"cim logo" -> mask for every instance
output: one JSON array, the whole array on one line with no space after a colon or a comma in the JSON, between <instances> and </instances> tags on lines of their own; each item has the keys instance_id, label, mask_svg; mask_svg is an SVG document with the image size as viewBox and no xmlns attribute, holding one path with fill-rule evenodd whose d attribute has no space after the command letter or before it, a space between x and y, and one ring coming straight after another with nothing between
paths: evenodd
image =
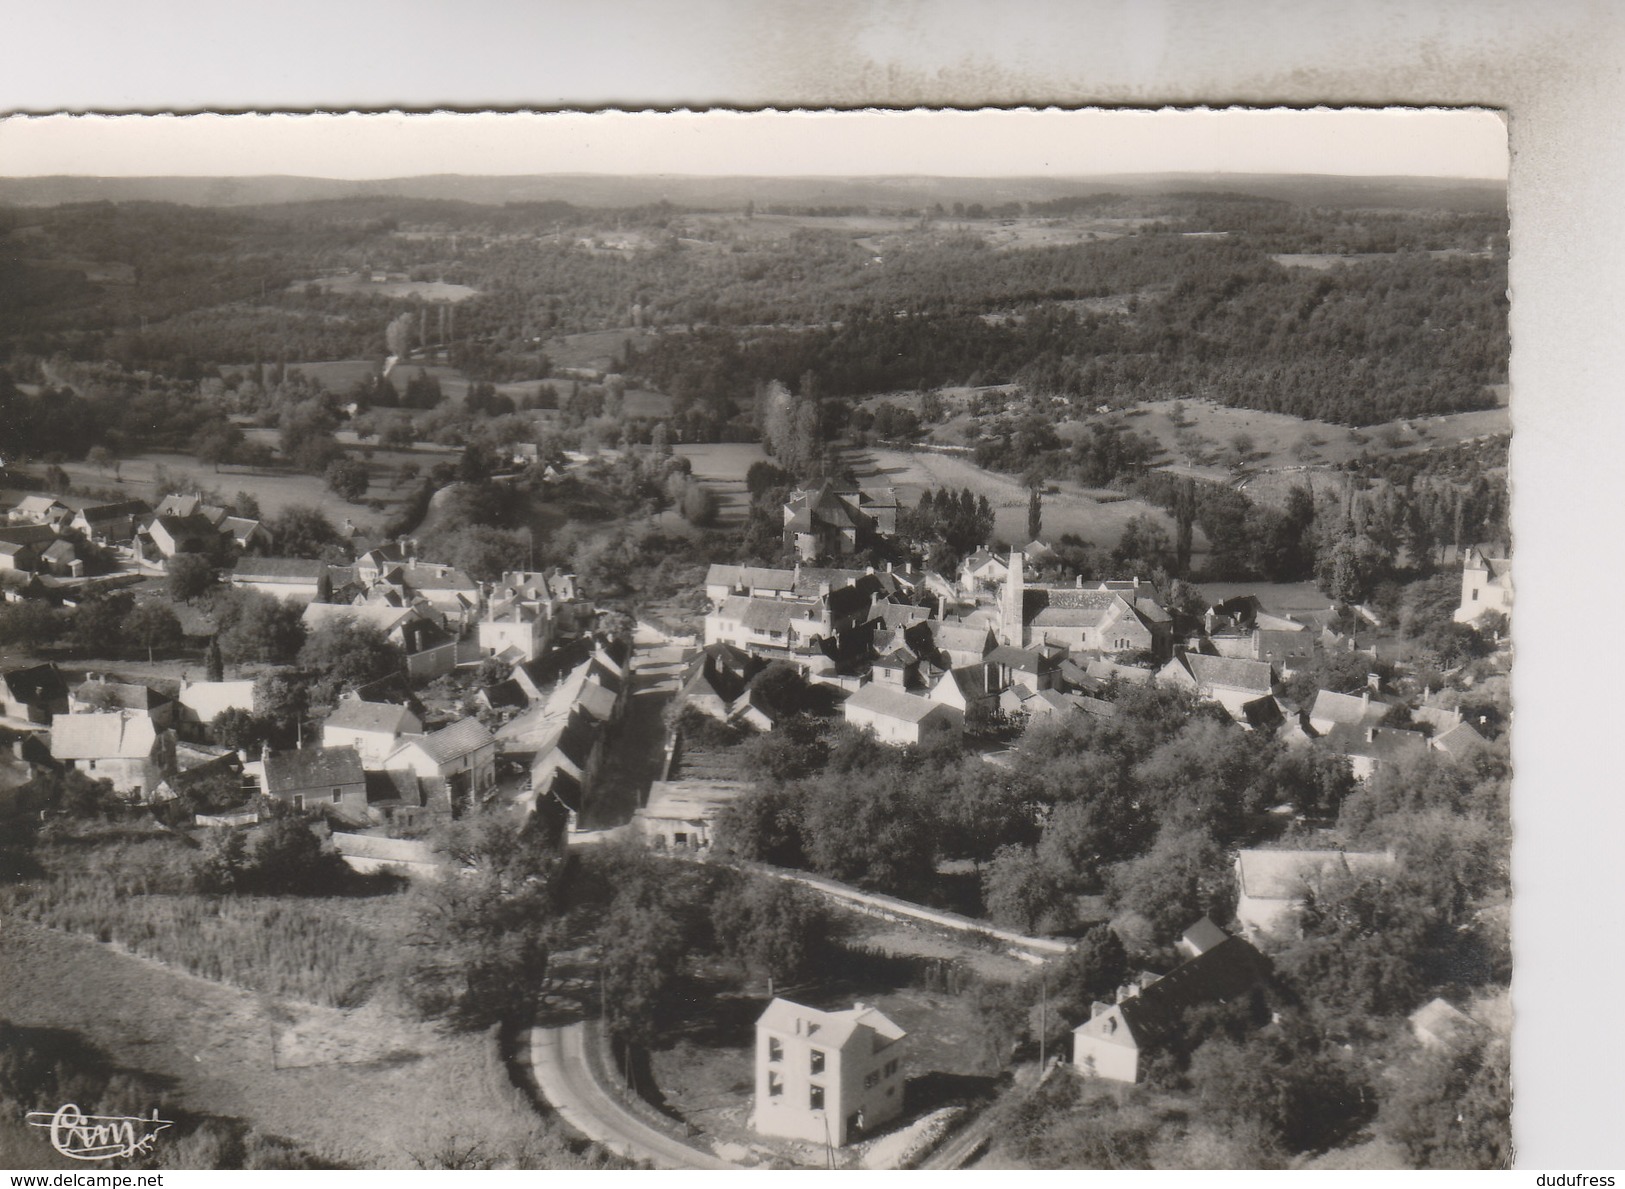
<instances>
[{"instance_id":1,"label":"cim logo","mask_svg":"<svg viewBox=\"0 0 1625 1189\"><path fill-rule=\"evenodd\" d=\"M27 1114L26 1123L47 1130L53 1148L62 1155L76 1160L97 1161L140 1155L152 1150L157 1134L172 1125L171 1121L161 1120L155 1108L150 1117L84 1115L77 1105L69 1103L52 1112L34 1111Z\"/></svg>"}]
</instances>

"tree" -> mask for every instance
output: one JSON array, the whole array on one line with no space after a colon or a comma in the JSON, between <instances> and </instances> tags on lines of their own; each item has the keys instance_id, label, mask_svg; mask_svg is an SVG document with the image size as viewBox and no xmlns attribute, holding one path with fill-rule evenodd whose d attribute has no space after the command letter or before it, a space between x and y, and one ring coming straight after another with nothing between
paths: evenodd
<instances>
[{"instance_id":1,"label":"tree","mask_svg":"<svg viewBox=\"0 0 1625 1189\"><path fill-rule=\"evenodd\" d=\"M1099 1000L1109 1001L1128 975L1128 961L1126 950L1115 932L1105 922L1090 927L1060 963L1055 984L1057 1013L1067 1019L1088 1019L1090 1003Z\"/></svg>"},{"instance_id":2,"label":"tree","mask_svg":"<svg viewBox=\"0 0 1625 1189\"><path fill-rule=\"evenodd\" d=\"M483 1028L497 1022L529 1022L547 992L551 953L561 936L564 860L541 840L516 829L505 816L477 813L441 828L433 840L436 849L458 874L417 883L411 894L412 927L406 983L410 997L421 1014L463 1028Z\"/></svg>"},{"instance_id":3,"label":"tree","mask_svg":"<svg viewBox=\"0 0 1625 1189\"><path fill-rule=\"evenodd\" d=\"M1008 844L998 849L983 875L983 897L987 910L994 920L1027 934L1034 934L1045 915L1057 906L1061 894L1053 872L1038 857L1033 848Z\"/></svg>"},{"instance_id":4,"label":"tree","mask_svg":"<svg viewBox=\"0 0 1625 1189\"><path fill-rule=\"evenodd\" d=\"M350 456L346 455L335 459L327 466L324 478L329 489L348 501L355 502L365 497L369 483L369 471L365 463Z\"/></svg>"},{"instance_id":5,"label":"tree","mask_svg":"<svg viewBox=\"0 0 1625 1189\"><path fill-rule=\"evenodd\" d=\"M301 622L302 612L298 605L253 591L232 589L220 592L215 603L216 635L224 660L237 665L254 662L280 664L292 662L304 641L305 631Z\"/></svg>"},{"instance_id":6,"label":"tree","mask_svg":"<svg viewBox=\"0 0 1625 1189\"><path fill-rule=\"evenodd\" d=\"M209 682L220 682L224 680L224 663L218 640L218 635L211 635L205 654L206 678Z\"/></svg>"},{"instance_id":7,"label":"tree","mask_svg":"<svg viewBox=\"0 0 1625 1189\"><path fill-rule=\"evenodd\" d=\"M82 601L73 612L71 622L71 641L79 651L93 655L106 655L110 645L119 640L125 619L134 608L134 598L127 592L97 594Z\"/></svg>"},{"instance_id":8,"label":"tree","mask_svg":"<svg viewBox=\"0 0 1625 1189\"><path fill-rule=\"evenodd\" d=\"M1164 827L1148 854L1117 865L1110 873L1109 888L1113 903L1120 909L1137 914L1150 924L1155 942L1168 945L1205 913L1217 920L1228 920L1233 912L1233 876L1225 854L1215 842L1199 832Z\"/></svg>"},{"instance_id":9,"label":"tree","mask_svg":"<svg viewBox=\"0 0 1625 1189\"><path fill-rule=\"evenodd\" d=\"M1027 537L1028 541L1040 539L1042 525L1042 495L1040 487L1035 485L1030 489L1027 513Z\"/></svg>"},{"instance_id":10,"label":"tree","mask_svg":"<svg viewBox=\"0 0 1625 1189\"><path fill-rule=\"evenodd\" d=\"M680 507L683 516L690 523L698 527L708 527L714 522L716 514L716 499L710 489L702 484L691 480L684 485Z\"/></svg>"},{"instance_id":11,"label":"tree","mask_svg":"<svg viewBox=\"0 0 1625 1189\"><path fill-rule=\"evenodd\" d=\"M895 768L868 774L858 781L832 767L830 771L808 784L801 819L807 855L815 870L864 887L907 897L919 897L935 883L937 818L933 798Z\"/></svg>"},{"instance_id":12,"label":"tree","mask_svg":"<svg viewBox=\"0 0 1625 1189\"><path fill-rule=\"evenodd\" d=\"M766 978L770 997L774 985L798 979L819 970L829 941L830 920L821 903L803 888L772 878L746 875L715 899L712 911L713 930L724 952L748 974Z\"/></svg>"},{"instance_id":13,"label":"tree","mask_svg":"<svg viewBox=\"0 0 1625 1189\"><path fill-rule=\"evenodd\" d=\"M274 541L277 553L282 556L329 560L345 565L351 560L338 530L318 508L304 505L289 505L265 521L264 525Z\"/></svg>"},{"instance_id":14,"label":"tree","mask_svg":"<svg viewBox=\"0 0 1625 1189\"><path fill-rule=\"evenodd\" d=\"M47 603L33 598L15 602L0 602L0 645L10 646L19 645L40 646L54 642L63 631L63 616Z\"/></svg>"},{"instance_id":15,"label":"tree","mask_svg":"<svg viewBox=\"0 0 1625 1189\"><path fill-rule=\"evenodd\" d=\"M368 623L339 620L324 624L308 635L298 654L297 663L301 669L315 675L310 685L312 701L318 704L331 704L339 694L354 687L401 671L404 661L400 648L385 638L380 630Z\"/></svg>"},{"instance_id":16,"label":"tree","mask_svg":"<svg viewBox=\"0 0 1625 1189\"><path fill-rule=\"evenodd\" d=\"M799 820L799 799L788 789L778 783L759 783L724 806L718 817L718 849L742 859L793 868L804 866L806 860ZM774 731L769 735L759 736L749 742L776 740L782 732Z\"/></svg>"},{"instance_id":17,"label":"tree","mask_svg":"<svg viewBox=\"0 0 1625 1189\"><path fill-rule=\"evenodd\" d=\"M251 712L235 706L221 711L210 721L210 734L216 743L246 754L253 754L266 739L265 725Z\"/></svg>"},{"instance_id":18,"label":"tree","mask_svg":"<svg viewBox=\"0 0 1625 1189\"><path fill-rule=\"evenodd\" d=\"M1400 1071L1394 1091L1384 1096L1377 1127L1401 1147L1414 1167L1428 1169L1503 1169L1511 1167L1512 1149L1510 1129L1511 1099L1509 1047L1503 1037L1493 1036L1461 1052L1423 1052Z\"/></svg>"},{"instance_id":19,"label":"tree","mask_svg":"<svg viewBox=\"0 0 1625 1189\"><path fill-rule=\"evenodd\" d=\"M237 426L223 419L216 419L208 422L193 435L190 444L191 451L200 461L212 465L217 474L221 464L235 461L244 443L244 435Z\"/></svg>"},{"instance_id":20,"label":"tree","mask_svg":"<svg viewBox=\"0 0 1625 1189\"><path fill-rule=\"evenodd\" d=\"M155 650L168 651L178 646L184 639L180 623L173 610L163 603L150 601L136 605L125 618L122 625L123 635L146 649L149 663L153 661Z\"/></svg>"},{"instance_id":21,"label":"tree","mask_svg":"<svg viewBox=\"0 0 1625 1189\"><path fill-rule=\"evenodd\" d=\"M285 672L263 674L255 681L254 698L258 723L267 741L279 746L289 746L300 738L302 725L309 710L309 684L302 674Z\"/></svg>"},{"instance_id":22,"label":"tree","mask_svg":"<svg viewBox=\"0 0 1625 1189\"><path fill-rule=\"evenodd\" d=\"M215 583L215 569L210 560L202 554L182 552L171 557L166 566L166 584L169 595L172 599L183 602L190 602L205 593Z\"/></svg>"}]
</instances>

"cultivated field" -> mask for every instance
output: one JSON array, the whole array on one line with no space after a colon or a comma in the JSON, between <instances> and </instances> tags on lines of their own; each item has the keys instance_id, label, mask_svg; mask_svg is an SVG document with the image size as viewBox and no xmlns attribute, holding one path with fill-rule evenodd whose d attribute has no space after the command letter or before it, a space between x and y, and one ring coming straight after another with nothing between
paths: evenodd
<instances>
[{"instance_id":1,"label":"cultivated field","mask_svg":"<svg viewBox=\"0 0 1625 1189\"><path fill-rule=\"evenodd\" d=\"M621 351L628 340L640 346L654 336L650 331L631 328L618 328L607 330L564 335L546 339L541 348L555 368L579 368L608 372L613 360Z\"/></svg>"},{"instance_id":2,"label":"cultivated field","mask_svg":"<svg viewBox=\"0 0 1625 1189\"><path fill-rule=\"evenodd\" d=\"M927 489L938 487L967 487L988 498L995 511L995 537L1008 545L1026 542L1028 491L1018 480L982 469L964 457L876 448L847 451L846 458L865 487L895 487L901 503L912 506ZM1115 548L1129 519L1146 515L1162 525L1172 540L1174 525L1170 515L1138 499L1123 499L1115 492L1092 492L1071 482L1059 482L1057 493L1044 496L1042 514L1042 538L1051 541L1071 532L1095 547ZM1193 557L1199 557L1207 547L1199 531L1193 544Z\"/></svg>"},{"instance_id":3,"label":"cultivated field","mask_svg":"<svg viewBox=\"0 0 1625 1189\"><path fill-rule=\"evenodd\" d=\"M119 1064L172 1081L171 1101L200 1112L243 1119L262 1132L286 1138L327 1160L364 1167L413 1168L453 1139L497 1151L514 1151L539 1142L544 1125L514 1093L482 1035L453 1036L372 1005L351 1012L260 996L190 976L97 942L11 921L0 935L0 1013L17 1024L75 1030Z\"/></svg>"},{"instance_id":4,"label":"cultivated field","mask_svg":"<svg viewBox=\"0 0 1625 1189\"><path fill-rule=\"evenodd\" d=\"M156 479L159 466L170 475L183 476L217 492L228 501L240 490L254 497L267 517L292 504L318 507L336 526L348 519L359 528L377 527L413 489L398 482L397 469L408 461L425 472L438 461L455 461L459 452L436 447L409 451L374 449L368 463L371 481L364 500L352 504L329 490L321 476L224 464L217 469L186 454L151 453L121 460L117 473L101 471L81 461L61 464L75 487L116 490L125 498L140 498L156 504ZM259 436L274 445L275 431L250 431L244 435L252 440ZM366 500L381 500L387 507L380 513L367 508ZM371 447L355 443L353 437L341 433L340 440L363 451ZM7 491L15 499L24 493Z\"/></svg>"}]
</instances>

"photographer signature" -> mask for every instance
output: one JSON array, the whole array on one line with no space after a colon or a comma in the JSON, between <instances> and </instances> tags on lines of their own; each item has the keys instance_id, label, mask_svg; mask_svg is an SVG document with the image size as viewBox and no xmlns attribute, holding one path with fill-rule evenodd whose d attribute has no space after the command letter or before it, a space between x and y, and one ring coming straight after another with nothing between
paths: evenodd
<instances>
[{"instance_id":1,"label":"photographer signature","mask_svg":"<svg viewBox=\"0 0 1625 1189\"><path fill-rule=\"evenodd\" d=\"M96 1161L139 1155L151 1151L158 1133L172 1125L171 1121L159 1119L155 1108L150 1117L85 1115L76 1104L68 1103L53 1112L35 1111L27 1113L26 1123L49 1131L51 1145L61 1154L72 1159Z\"/></svg>"}]
</instances>

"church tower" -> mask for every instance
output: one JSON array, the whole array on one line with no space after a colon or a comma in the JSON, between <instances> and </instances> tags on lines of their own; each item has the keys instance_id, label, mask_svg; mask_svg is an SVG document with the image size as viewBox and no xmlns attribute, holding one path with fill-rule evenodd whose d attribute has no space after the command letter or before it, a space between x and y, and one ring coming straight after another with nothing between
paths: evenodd
<instances>
[{"instance_id":1,"label":"church tower","mask_svg":"<svg viewBox=\"0 0 1625 1189\"><path fill-rule=\"evenodd\" d=\"M1009 563L1000 605L1000 624L998 633L999 643L1018 648L1024 647L1024 558L1022 552L1014 549L1010 555Z\"/></svg>"}]
</instances>

